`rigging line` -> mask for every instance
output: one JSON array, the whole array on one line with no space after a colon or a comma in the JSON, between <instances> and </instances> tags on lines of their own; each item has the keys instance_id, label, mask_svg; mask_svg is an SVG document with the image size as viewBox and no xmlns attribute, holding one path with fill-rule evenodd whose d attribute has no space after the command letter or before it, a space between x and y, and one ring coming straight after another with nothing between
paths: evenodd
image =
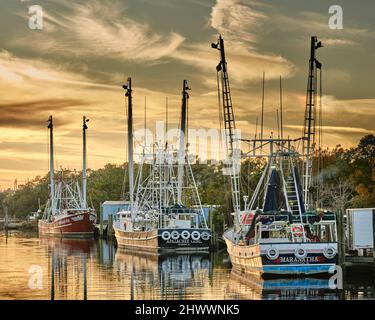
<instances>
[{"instance_id":1,"label":"rigging line","mask_svg":"<svg viewBox=\"0 0 375 320\"><path fill-rule=\"evenodd\" d=\"M320 138L320 146L322 149L323 145L323 105L323 89L322 91L323 86L322 81L323 83L323 78L322 69L320 69L320 114L319 118L320 132L319 136ZM323 168L324 163L324 157L322 157L321 160L321 168ZM323 184L323 175L322 176L322 181L321 181Z\"/></svg>"},{"instance_id":2,"label":"rigging line","mask_svg":"<svg viewBox=\"0 0 375 320\"><path fill-rule=\"evenodd\" d=\"M185 146L187 147L189 143L189 95L186 100L186 138L185 136L186 142Z\"/></svg>"},{"instance_id":3,"label":"rigging line","mask_svg":"<svg viewBox=\"0 0 375 320\"><path fill-rule=\"evenodd\" d=\"M310 67L308 67L308 69L307 74L309 75L308 78L306 96L305 110L304 114L305 114L302 128L301 133L302 131L302 137L306 136L305 135L306 128L308 115L308 108L307 108L309 101L308 102L309 96L309 90L311 78L310 75ZM305 157L304 146L306 142L305 140L302 144L302 153Z\"/></svg>"},{"instance_id":4,"label":"rigging line","mask_svg":"<svg viewBox=\"0 0 375 320\"><path fill-rule=\"evenodd\" d=\"M220 82L222 85L222 71L219 76L219 70L217 73L217 84L218 96L219 116L220 131L219 138L219 157L221 153L221 155L223 168L224 170L224 164L226 156L223 155L222 147L223 141L223 134L225 134L223 131L222 127L223 121L223 112L221 102ZM227 207L231 207L231 198L227 199L229 197L225 196L224 202ZM220 176L223 178L224 188L224 190L228 190L227 185L227 176L223 175ZM228 218L228 223L232 223L234 222L230 219L231 215Z\"/></svg>"},{"instance_id":5,"label":"rigging line","mask_svg":"<svg viewBox=\"0 0 375 320\"><path fill-rule=\"evenodd\" d=\"M261 132L260 139L263 139L264 121L264 109L265 91L265 72L263 72L262 90L262 98L261 115Z\"/></svg>"},{"instance_id":6,"label":"rigging line","mask_svg":"<svg viewBox=\"0 0 375 320\"><path fill-rule=\"evenodd\" d=\"M221 108L220 89L220 85L219 72L217 72L217 82L218 98L219 116L219 125L220 129L219 134L219 161L223 158L222 143L223 142L222 135L222 125L223 117Z\"/></svg>"},{"instance_id":7,"label":"rigging line","mask_svg":"<svg viewBox=\"0 0 375 320\"><path fill-rule=\"evenodd\" d=\"M49 137L49 130L47 127L46 135L46 139L47 151L48 157L47 155L48 167L48 168L49 173L51 168L50 165L50 161L49 156L50 158L50 152Z\"/></svg>"},{"instance_id":8,"label":"rigging line","mask_svg":"<svg viewBox=\"0 0 375 320\"><path fill-rule=\"evenodd\" d=\"M127 150L128 139L126 139L125 148L125 156L124 171L124 175L122 189L122 193L121 195L123 201L125 199L126 189L127 170L129 164ZM124 104L125 111L125 115L126 119L128 117L127 110L127 100L125 97ZM130 134L128 133L126 128L127 135Z\"/></svg>"},{"instance_id":9,"label":"rigging line","mask_svg":"<svg viewBox=\"0 0 375 320\"><path fill-rule=\"evenodd\" d=\"M280 131L282 141L283 139L283 99L282 94L283 96L282 85L282 77L280 74Z\"/></svg>"},{"instance_id":10,"label":"rigging line","mask_svg":"<svg viewBox=\"0 0 375 320\"><path fill-rule=\"evenodd\" d=\"M280 139L280 126L279 115L279 111L280 110L276 109L276 115L277 125L278 139Z\"/></svg>"},{"instance_id":11,"label":"rigging line","mask_svg":"<svg viewBox=\"0 0 375 320\"><path fill-rule=\"evenodd\" d=\"M147 98L145 95L144 102L144 140L145 148L147 148Z\"/></svg>"},{"instance_id":12,"label":"rigging line","mask_svg":"<svg viewBox=\"0 0 375 320\"><path fill-rule=\"evenodd\" d=\"M318 132L319 136L318 141L318 148L319 152L318 157L318 186L317 190L318 192L317 199L320 203L320 207L322 204L320 201L320 189L323 185L323 180L324 178L322 173L323 169L323 164L324 158L322 155L323 134L322 117L322 111L323 113L322 106L322 70L320 67L319 72L319 111Z\"/></svg>"},{"instance_id":13,"label":"rigging line","mask_svg":"<svg viewBox=\"0 0 375 320\"><path fill-rule=\"evenodd\" d=\"M168 123L168 97L166 97L165 114L165 118L166 122L165 127L165 133L164 138L166 149L168 144L167 139Z\"/></svg>"}]
</instances>

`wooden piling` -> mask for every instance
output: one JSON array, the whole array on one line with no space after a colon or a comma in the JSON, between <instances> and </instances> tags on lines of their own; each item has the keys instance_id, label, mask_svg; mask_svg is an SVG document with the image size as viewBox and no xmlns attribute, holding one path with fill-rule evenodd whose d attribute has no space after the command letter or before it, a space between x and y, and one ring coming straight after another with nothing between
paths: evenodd
<instances>
[{"instance_id":1,"label":"wooden piling","mask_svg":"<svg viewBox=\"0 0 375 320\"><path fill-rule=\"evenodd\" d=\"M110 238L112 236L113 230L113 215L111 214L109 214L108 219L107 234L107 238Z\"/></svg>"},{"instance_id":2,"label":"wooden piling","mask_svg":"<svg viewBox=\"0 0 375 320\"><path fill-rule=\"evenodd\" d=\"M84 284L84 300L87 300L87 263L86 259L87 259L86 255L83 255L83 272L84 278L83 276Z\"/></svg>"},{"instance_id":3,"label":"wooden piling","mask_svg":"<svg viewBox=\"0 0 375 320\"><path fill-rule=\"evenodd\" d=\"M99 232L99 236L102 237L103 235L103 212L102 201L100 204L99 219L100 227Z\"/></svg>"},{"instance_id":4,"label":"wooden piling","mask_svg":"<svg viewBox=\"0 0 375 320\"><path fill-rule=\"evenodd\" d=\"M51 278L51 299L52 301L55 300L55 258L53 250L52 252L52 260L51 265L52 263Z\"/></svg>"},{"instance_id":5,"label":"wooden piling","mask_svg":"<svg viewBox=\"0 0 375 320\"><path fill-rule=\"evenodd\" d=\"M4 227L5 231L8 231L9 218L8 217L8 208L6 204L4 206L5 219L4 220Z\"/></svg>"},{"instance_id":6,"label":"wooden piling","mask_svg":"<svg viewBox=\"0 0 375 320\"><path fill-rule=\"evenodd\" d=\"M338 244L338 255L339 253L338 262L341 267L345 264L345 240L344 221L344 210L339 210L339 212L337 215L337 224Z\"/></svg>"},{"instance_id":7,"label":"wooden piling","mask_svg":"<svg viewBox=\"0 0 375 320\"><path fill-rule=\"evenodd\" d=\"M209 224L211 231L211 246L213 246L214 242L212 230L212 208L209 212L209 219L210 223Z\"/></svg>"}]
</instances>

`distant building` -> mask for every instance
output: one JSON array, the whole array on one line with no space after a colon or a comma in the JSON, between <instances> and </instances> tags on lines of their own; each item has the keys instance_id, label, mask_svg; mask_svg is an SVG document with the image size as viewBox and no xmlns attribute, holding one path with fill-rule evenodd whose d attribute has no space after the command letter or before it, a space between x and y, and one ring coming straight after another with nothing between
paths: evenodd
<instances>
[{"instance_id":1,"label":"distant building","mask_svg":"<svg viewBox=\"0 0 375 320\"><path fill-rule=\"evenodd\" d=\"M206 220L207 224L210 224L210 215L215 209L219 207L218 205L202 205L203 213L204 216Z\"/></svg>"},{"instance_id":2,"label":"distant building","mask_svg":"<svg viewBox=\"0 0 375 320\"><path fill-rule=\"evenodd\" d=\"M105 201L102 205L103 221L108 221L110 215L114 215L118 212L124 210L128 210L130 203L129 201Z\"/></svg>"}]
</instances>

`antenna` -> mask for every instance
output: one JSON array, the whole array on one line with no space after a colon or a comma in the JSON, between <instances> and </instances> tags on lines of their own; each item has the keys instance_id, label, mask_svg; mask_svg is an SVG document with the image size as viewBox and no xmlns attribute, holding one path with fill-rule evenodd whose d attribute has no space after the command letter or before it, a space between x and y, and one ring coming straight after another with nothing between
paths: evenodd
<instances>
[{"instance_id":1,"label":"antenna","mask_svg":"<svg viewBox=\"0 0 375 320\"><path fill-rule=\"evenodd\" d=\"M263 139L264 121L264 109L265 91L265 72L263 72L262 89L262 97L261 114L261 130L260 139Z\"/></svg>"}]
</instances>

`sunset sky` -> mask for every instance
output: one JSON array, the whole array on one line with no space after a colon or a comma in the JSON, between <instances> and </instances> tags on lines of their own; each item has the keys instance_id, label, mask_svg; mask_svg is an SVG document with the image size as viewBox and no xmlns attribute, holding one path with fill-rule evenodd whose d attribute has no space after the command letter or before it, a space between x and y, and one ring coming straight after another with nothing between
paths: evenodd
<instances>
[{"instance_id":1,"label":"sunset sky","mask_svg":"<svg viewBox=\"0 0 375 320\"><path fill-rule=\"evenodd\" d=\"M234 107L237 123L244 136L254 135L256 119L260 114L262 72L266 72L265 130L267 134L276 130L275 111L278 107L279 77L283 76L284 98L284 123L286 133L294 137L301 135L305 102L310 36L317 35L325 47L318 51L319 60L323 63L324 125L324 144L331 147L340 144L346 147L355 146L361 137L374 132L375 114L374 76L375 72L375 3L371 0L354 1L248 0L97 0L75 1L49 0L0 0L0 190L10 186L17 177L19 184L48 171L47 134L46 121L51 113L55 120L56 161L58 166L81 169L81 124L83 114L90 118L88 137L88 159L90 168L98 168L107 163L120 163L126 160L126 134L125 103L121 86L129 76L133 78L135 129L143 128L144 100L147 95L148 126L153 129L156 120L164 120L166 96L168 97L170 126L178 126L182 80L188 79L191 90L189 127L194 128L219 128L215 66L218 62L218 52L210 48L220 32L225 38ZM44 12L43 30L33 30L28 27L28 8L32 5L42 5ZM341 5L344 13L344 29L332 30L328 27L329 10L331 4Z\"/></svg>"}]
</instances>

